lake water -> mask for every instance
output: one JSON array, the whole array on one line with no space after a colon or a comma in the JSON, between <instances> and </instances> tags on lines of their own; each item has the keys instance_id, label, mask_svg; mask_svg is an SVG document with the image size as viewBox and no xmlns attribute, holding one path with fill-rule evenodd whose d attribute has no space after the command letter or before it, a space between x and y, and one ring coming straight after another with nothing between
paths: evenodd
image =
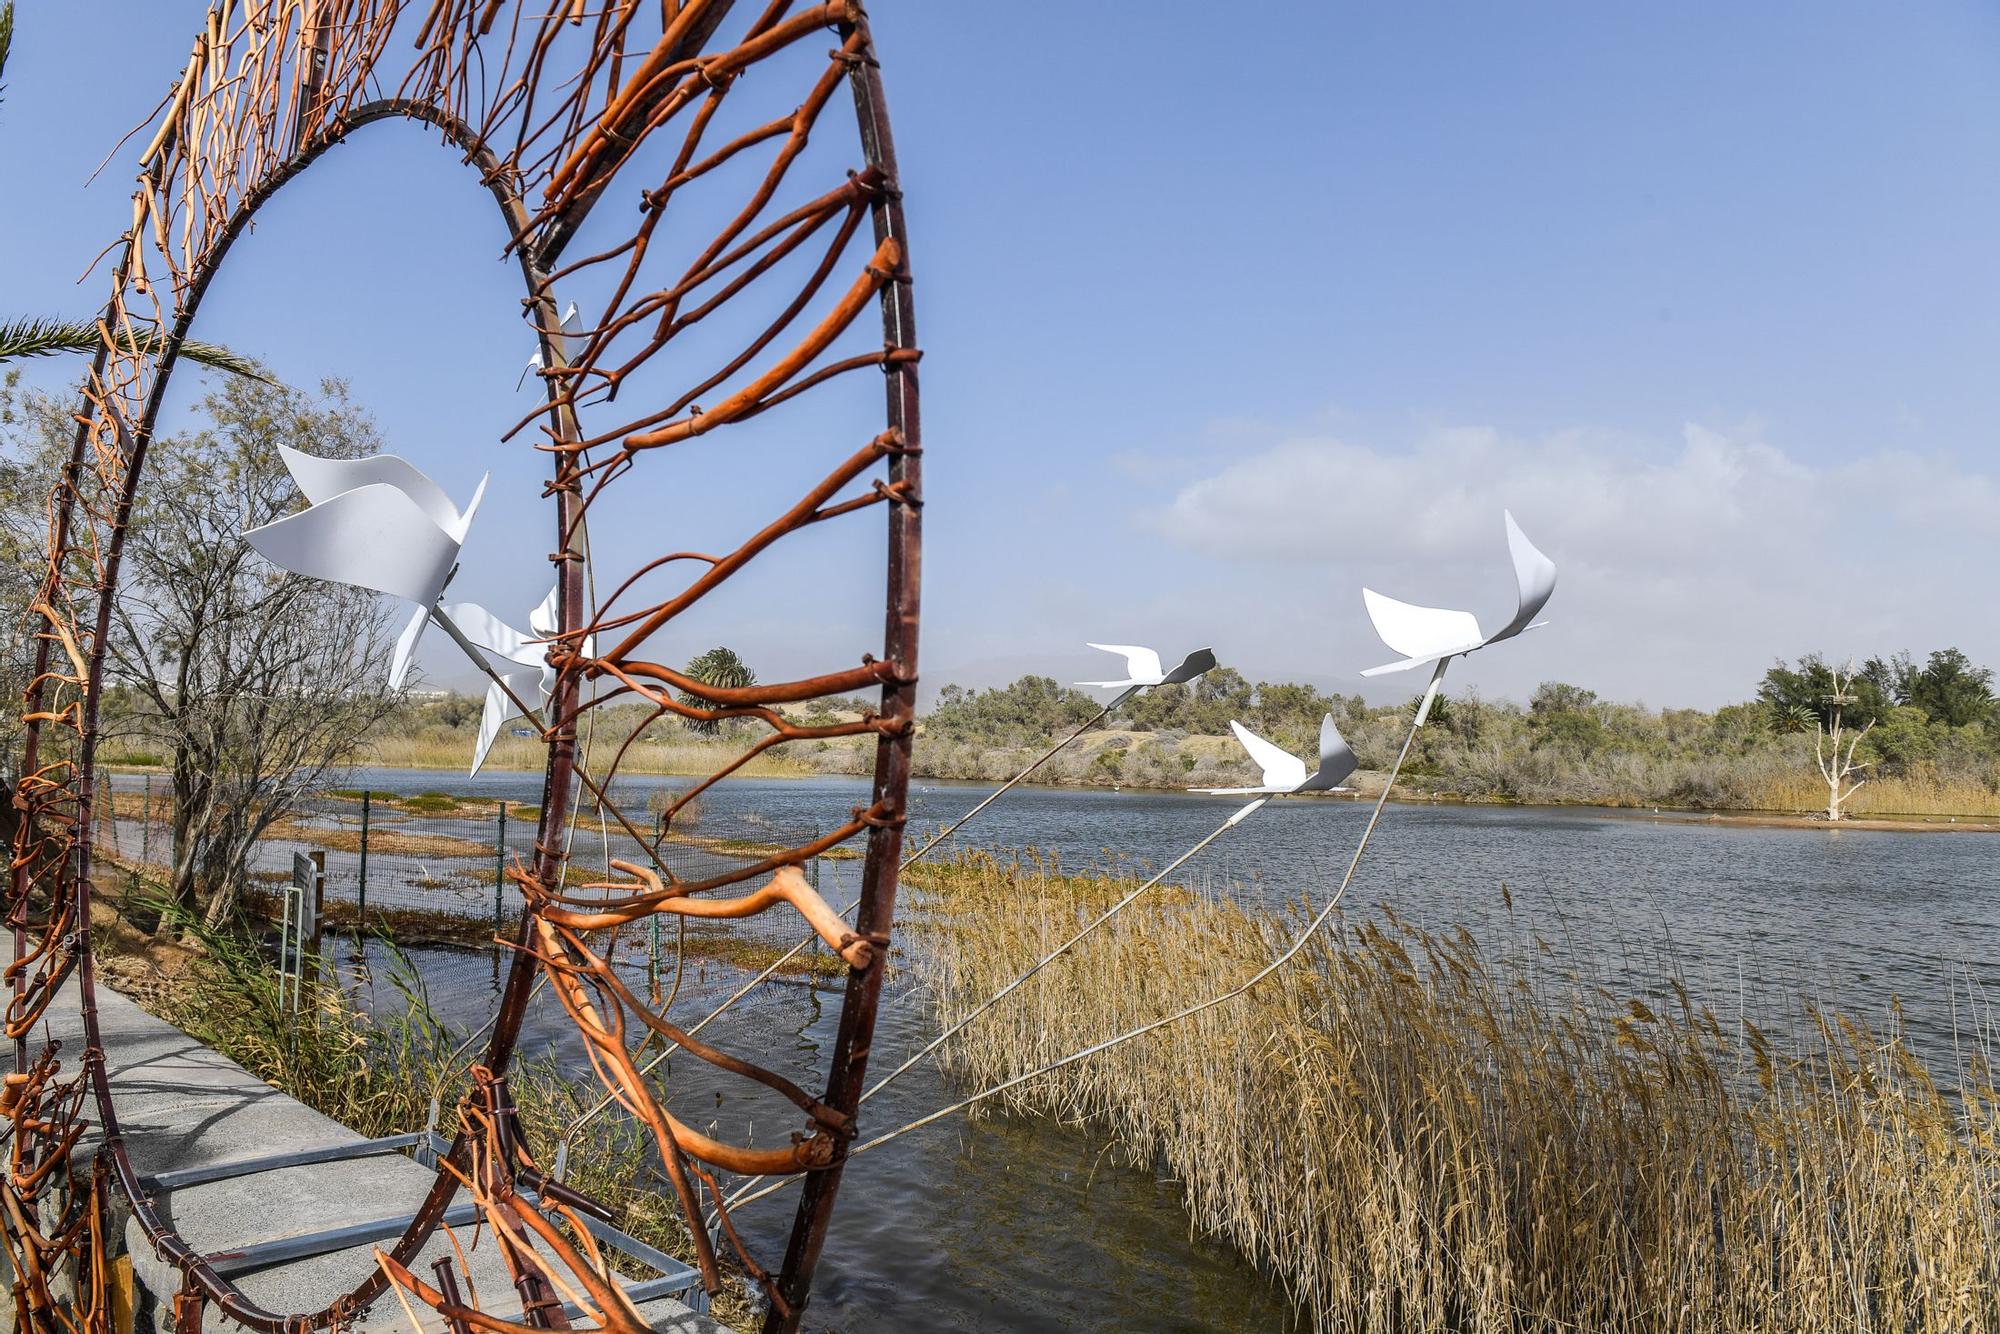
<instances>
[{"instance_id":1,"label":"lake water","mask_svg":"<svg viewBox=\"0 0 2000 1334\"><path fill-rule=\"evenodd\" d=\"M2000 836L1765 828L1595 811L1390 804L1345 906L1352 916L1385 904L1421 926L1467 926L1496 949L1513 950L1537 937L1553 943L1564 962L1625 993L1656 996L1670 967L1728 1023L1740 1006L1767 1023L1804 991L1877 1022L1900 997L1907 1040L1941 1064L1982 1013L1980 998L2000 977ZM947 1122L858 1161L847 1175L808 1323L814 1329L1272 1329L1285 1321L1283 1296L1223 1249L1190 1238L1171 1185L1100 1157L1101 1144L1085 1133L1031 1119ZM1158 792L1026 788L1007 795L953 842L962 847L1037 847L1069 866L1163 864L1213 829L1236 805L1228 800ZM1369 808L1340 800L1276 802L1219 841L1181 873L1189 883L1267 905L1324 898L1337 885ZM838 997L794 984L772 987L710 1033L811 1088L833 1036ZM867 793L861 779L726 782L705 797L704 823L736 819L787 830L837 824ZM764 1139L795 1119L789 1108L689 1061L674 1063L676 1109L685 1119L738 1135L762 1118ZM452 1019L477 1023L491 1009L491 968L483 956L426 952L423 963L441 1007ZM495 773L471 780L433 773L364 770L352 782L403 793L435 789L534 802L539 775ZM892 1126L948 1100L951 1090L918 1070L870 1105L870 1126ZM929 782L912 790L912 837L961 814L992 788ZM920 1002L888 1007L872 1064L884 1070L930 1036ZM746 1209L739 1221L765 1256L779 1251L792 1217L790 1192ZM641 810L647 786L682 786L687 779L621 779L613 798ZM562 1042L565 1025L550 1007L528 1045ZM827 863L836 899L855 864Z\"/></svg>"}]
</instances>

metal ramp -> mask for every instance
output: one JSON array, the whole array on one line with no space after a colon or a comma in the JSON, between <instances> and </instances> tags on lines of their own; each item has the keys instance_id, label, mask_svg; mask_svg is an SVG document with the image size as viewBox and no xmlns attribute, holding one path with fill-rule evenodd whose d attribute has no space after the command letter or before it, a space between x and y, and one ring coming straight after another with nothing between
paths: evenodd
<instances>
[{"instance_id":1,"label":"metal ramp","mask_svg":"<svg viewBox=\"0 0 2000 1334\"><path fill-rule=\"evenodd\" d=\"M132 1160L185 1240L216 1263L250 1299L271 1310L315 1310L341 1294L373 1265L373 1247L399 1234L432 1184L434 1156L445 1142L432 1130L368 1140L298 1102L108 988L99 985L97 997L107 1070L116 1088ZM586 1225L604 1245L658 1271L658 1277L624 1283L653 1329L675 1334L729 1334L692 1304L705 1302L692 1269L594 1218ZM123 1227L141 1300L163 1317L180 1285L179 1270L155 1256L135 1221ZM489 1241L461 1233L473 1285L492 1314L519 1307L497 1250ZM393 1296L384 1296L353 1322L352 1330L409 1333L409 1319ZM51 1009L51 1027L68 1054L82 1047L73 1001ZM440 1229L411 1261L411 1270L424 1274L453 1248ZM461 1201L447 1216L454 1226L472 1219L470 1203ZM238 1328L214 1314L212 1328Z\"/></svg>"}]
</instances>

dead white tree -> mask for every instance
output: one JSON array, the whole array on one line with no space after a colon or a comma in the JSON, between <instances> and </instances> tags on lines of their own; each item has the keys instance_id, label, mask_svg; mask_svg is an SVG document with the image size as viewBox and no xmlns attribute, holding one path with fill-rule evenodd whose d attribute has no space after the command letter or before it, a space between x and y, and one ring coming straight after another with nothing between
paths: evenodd
<instances>
[{"instance_id":1,"label":"dead white tree","mask_svg":"<svg viewBox=\"0 0 2000 1334\"><path fill-rule=\"evenodd\" d=\"M1858 673L1850 662L1833 671L1833 691L1826 699L1828 712L1816 721L1815 751L1818 768L1830 788L1826 816L1830 822L1844 819L1843 805L1867 781L1866 777L1852 778L1856 774L1871 766L1871 762L1856 762L1855 755L1860 741L1874 725L1873 718L1849 736L1844 728L1844 708L1859 699L1849 691Z\"/></svg>"}]
</instances>

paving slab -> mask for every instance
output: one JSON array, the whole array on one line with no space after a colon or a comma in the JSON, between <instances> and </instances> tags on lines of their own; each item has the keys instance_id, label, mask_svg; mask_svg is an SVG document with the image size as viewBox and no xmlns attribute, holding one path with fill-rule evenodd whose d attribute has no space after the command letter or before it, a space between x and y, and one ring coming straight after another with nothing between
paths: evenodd
<instances>
[{"instance_id":1,"label":"paving slab","mask_svg":"<svg viewBox=\"0 0 2000 1334\"><path fill-rule=\"evenodd\" d=\"M261 1081L225 1057L101 984L97 988L101 1033L130 1157L142 1177L226 1164L277 1153L358 1144L363 1137ZM166 1195L162 1211L187 1243L209 1257L307 1232L413 1213L430 1187L433 1172L398 1152L380 1156L295 1166L179 1188ZM351 1288L373 1265L373 1246L382 1241L282 1263L232 1276L248 1298L272 1312L311 1312ZM493 1315L518 1315L520 1309L496 1248L486 1230L463 1227L457 1235L467 1250L471 1283ZM157 1257L135 1220L125 1230L137 1282L151 1297L154 1310L169 1311L180 1274ZM724 1327L671 1298L655 1298L639 1306L654 1329L679 1334L730 1334ZM66 1064L82 1046L74 986L50 1009L51 1032L63 1041ZM356 1331L410 1330L409 1317L393 1295L385 1295L353 1323ZM429 1282L431 1262L452 1250L442 1231L431 1239L410 1269ZM426 1330L443 1330L442 1322L420 1307ZM212 1316L215 1328L241 1328Z\"/></svg>"}]
</instances>

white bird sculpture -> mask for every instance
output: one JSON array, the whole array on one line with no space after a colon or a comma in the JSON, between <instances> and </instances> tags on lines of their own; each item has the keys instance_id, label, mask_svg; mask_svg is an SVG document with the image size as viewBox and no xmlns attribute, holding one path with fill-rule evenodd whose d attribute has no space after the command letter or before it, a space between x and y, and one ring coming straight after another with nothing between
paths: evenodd
<instances>
[{"instance_id":1,"label":"white bird sculpture","mask_svg":"<svg viewBox=\"0 0 2000 1334\"><path fill-rule=\"evenodd\" d=\"M1364 670L1361 675L1373 677L1462 656L1545 624L1534 620L1552 595L1556 580L1556 565L1529 541L1510 513L1502 511L1517 584L1517 611L1506 625L1491 635L1483 635L1475 617L1470 612L1419 606L1402 602L1364 588L1363 595L1367 611L1379 637L1393 650L1404 655L1401 660Z\"/></svg>"},{"instance_id":2,"label":"white bird sculpture","mask_svg":"<svg viewBox=\"0 0 2000 1334\"><path fill-rule=\"evenodd\" d=\"M388 593L415 603L417 608L398 637L391 666L390 688L401 687L429 612L451 576L488 480L484 475L463 511L454 506L439 485L406 461L390 454L354 459L327 459L280 445L281 458L308 502L307 509L245 532L244 537L264 558L293 573Z\"/></svg>"},{"instance_id":3,"label":"white bird sculpture","mask_svg":"<svg viewBox=\"0 0 2000 1334\"><path fill-rule=\"evenodd\" d=\"M566 349L565 338L579 318L579 307L572 300L561 318L554 339L559 347ZM529 373L540 373L546 368L542 350L539 345L531 355L517 380L516 391L522 387Z\"/></svg>"},{"instance_id":4,"label":"white bird sculpture","mask_svg":"<svg viewBox=\"0 0 2000 1334\"><path fill-rule=\"evenodd\" d=\"M1319 760L1317 769L1309 774L1306 762L1233 720L1230 725L1238 740L1262 771L1262 783L1254 786L1190 789L1197 792L1214 795L1250 795L1265 796L1344 790L1339 785L1358 768L1358 759L1339 731L1330 713L1323 717L1319 741Z\"/></svg>"},{"instance_id":5,"label":"white bird sculpture","mask_svg":"<svg viewBox=\"0 0 2000 1334\"><path fill-rule=\"evenodd\" d=\"M505 722L523 713L516 700L532 705L537 701L545 703L553 693L556 671L547 661L547 648L559 631L557 619L557 587L552 587L549 594L529 616L530 634L524 634L475 603L454 603L440 609L468 642L502 660L487 688L470 774L476 775ZM587 656L594 654L594 639L586 636L581 651Z\"/></svg>"},{"instance_id":6,"label":"white bird sculpture","mask_svg":"<svg viewBox=\"0 0 2000 1334\"><path fill-rule=\"evenodd\" d=\"M1166 684L1179 684L1196 678L1216 665L1216 659L1211 649L1203 648L1190 653L1170 672L1166 671L1158 652L1146 646L1089 643L1088 647L1120 655L1126 658L1128 678L1123 680L1076 682L1080 686L1129 690Z\"/></svg>"}]
</instances>

